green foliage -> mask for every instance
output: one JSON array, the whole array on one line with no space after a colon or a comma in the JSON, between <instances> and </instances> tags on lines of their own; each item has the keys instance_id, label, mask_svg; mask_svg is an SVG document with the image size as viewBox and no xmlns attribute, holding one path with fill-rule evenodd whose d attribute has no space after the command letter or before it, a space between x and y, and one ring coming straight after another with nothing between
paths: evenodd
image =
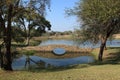
<instances>
[{"instance_id":1,"label":"green foliage","mask_svg":"<svg viewBox=\"0 0 120 80\"><path fill-rule=\"evenodd\" d=\"M31 56L35 54L35 51L33 50L26 50L21 53L25 54L27 56Z\"/></svg>"},{"instance_id":2,"label":"green foliage","mask_svg":"<svg viewBox=\"0 0 120 80\"><path fill-rule=\"evenodd\" d=\"M22 31L21 28L14 26L12 28L12 35L13 33L12 37L13 41L17 42L18 44L19 42L22 43L26 40L25 39L23 36L25 35L25 32Z\"/></svg>"},{"instance_id":3,"label":"green foliage","mask_svg":"<svg viewBox=\"0 0 120 80\"><path fill-rule=\"evenodd\" d=\"M119 13L120 9L120 1L118 0L81 0L83 1L79 1L74 8L75 9L71 9L67 10L67 14L70 15L76 15L78 19L78 20L81 24L81 31L80 33L83 37L82 36L83 40L83 41L88 40L89 40L95 43L101 39L102 38L109 37L116 33L119 33L120 31L120 26L119 28L120 24L119 22L120 20L120 11Z\"/></svg>"},{"instance_id":4,"label":"green foliage","mask_svg":"<svg viewBox=\"0 0 120 80\"><path fill-rule=\"evenodd\" d=\"M25 39L26 37L26 44L30 45L29 44L29 40L34 36L41 36L41 34L46 32L46 28L48 28L49 31L51 27L51 25L49 21L48 21L42 16L38 13L36 12L37 11L31 8L26 8L23 10L26 10L22 13L18 14L19 15L15 18L14 19L15 23L16 22L20 29L22 29L22 31L24 35L22 35Z\"/></svg>"},{"instance_id":5,"label":"green foliage","mask_svg":"<svg viewBox=\"0 0 120 80\"><path fill-rule=\"evenodd\" d=\"M42 42L39 40L35 40L30 42L30 46L37 46Z\"/></svg>"}]
</instances>

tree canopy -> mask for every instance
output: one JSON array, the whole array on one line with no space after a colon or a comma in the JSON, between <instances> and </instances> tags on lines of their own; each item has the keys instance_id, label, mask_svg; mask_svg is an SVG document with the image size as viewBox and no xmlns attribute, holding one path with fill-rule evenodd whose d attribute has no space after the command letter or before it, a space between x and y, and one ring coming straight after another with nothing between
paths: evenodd
<instances>
[{"instance_id":1,"label":"tree canopy","mask_svg":"<svg viewBox=\"0 0 120 80\"><path fill-rule=\"evenodd\" d=\"M120 0L82 0L81 2L81 0L75 4L77 5L72 9L67 10L68 15L73 15L77 16L79 23L80 21L81 27L81 32L80 34L82 35L82 39L85 41L87 40L92 42L94 43L98 43L96 42L101 41L101 43L99 55L98 59L101 61L102 61L102 57L105 45L106 45L106 41L107 41L109 37L116 33L119 33L120 31L120 22L119 24L120 18Z\"/></svg>"}]
</instances>

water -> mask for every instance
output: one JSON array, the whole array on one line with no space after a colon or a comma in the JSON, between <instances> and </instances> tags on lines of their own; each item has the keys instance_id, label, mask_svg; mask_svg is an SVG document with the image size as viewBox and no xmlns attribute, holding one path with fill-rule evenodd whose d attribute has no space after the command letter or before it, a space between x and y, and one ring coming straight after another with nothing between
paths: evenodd
<instances>
[{"instance_id":1,"label":"water","mask_svg":"<svg viewBox=\"0 0 120 80\"><path fill-rule=\"evenodd\" d=\"M94 62L94 57L90 56L82 56L73 58L59 59L47 58L35 56L31 56L30 58L35 61L36 61L36 62L41 60L45 62L45 67L48 67L49 64L54 66L56 67L65 66L77 64L91 63ZM89 47L95 48L100 46L100 41L98 44L94 45L89 42L88 43L84 43L87 45L81 44L77 44L75 41L71 40L49 40L45 41L42 41L39 46L49 45L53 44L62 45L60 44L64 45L77 46L84 48ZM15 70L18 69L16 70L20 69L23 69L25 67L24 64L25 66L26 56L23 56L17 59L14 59L14 60L12 64L13 69ZM120 47L120 40L115 40L111 41L107 41L106 45L109 47ZM31 62L30 61L31 65L35 65L35 63Z\"/></svg>"},{"instance_id":2,"label":"water","mask_svg":"<svg viewBox=\"0 0 120 80\"><path fill-rule=\"evenodd\" d=\"M42 41L40 44L40 46L49 45L55 44L59 45L62 44L67 45L71 45L69 46L75 45L75 42L72 40L45 40L47 41Z\"/></svg>"},{"instance_id":3,"label":"water","mask_svg":"<svg viewBox=\"0 0 120 80\"><path fill-rule=\"evenodd\" d=\"M54 50L53 48L53 53L57 55L61 55L65 54L66 50L63 48L55 48Z\"/></svg>"},{"instance_id":4,"label":"water","mask_svg":"<svg viewBox=\"0 0 120 80\"><path fill-rule=\"evenodd\" d=\"M63 45L76 46L83 48L96 48L100 46L100 42L96 43L98 44L93 45L93 44L89 42L85 42L84 44L79 44L75 41L71 40L45 40L47 41L42 41L39 46L50 45L56 44L59 45ZM120 47L120 40L114 40L110 41L107 41L106 46L109 47Z\"/></svg>"},{"instance_id":5,"label":"water","mask_svg":"<svg viewBox=\"0 0 120 80\"><path fill-rule=\"evenodd\" d=\"M36 61L36 62L41 60L45 62L45 66L48 67L49 64L55 66L56 67L65 66L77 64L81 64L90 63L94 62L94 58L91 56L84 56L73 58L59 59L46 58L42 57L34 56L30 56L31 59L35 61ZM25 66L26 56L23 56L19 58L14 60L12 64L13 69L15 70L19 70L24 68ZM30 61L31 65L35 65L35 63L31 62Z\"/></svg>"}]
</instances>

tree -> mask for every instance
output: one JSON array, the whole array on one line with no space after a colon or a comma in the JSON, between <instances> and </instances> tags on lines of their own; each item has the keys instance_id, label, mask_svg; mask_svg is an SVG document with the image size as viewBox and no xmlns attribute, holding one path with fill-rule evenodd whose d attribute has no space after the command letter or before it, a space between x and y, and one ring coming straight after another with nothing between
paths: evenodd
<instances>
[{"instance_id":1,"label":"tree","mask_svg":"<svg viewBox=\"0 0 120 80\"><path fill-rule=\"evenodd\" d=\"M49 5L49 1L51 0L28 0L30 1L22 0L0 0L0 27L1 27L0 29L2 29L2 33L0 34L2 34L2 38L4 42L5 46L5 50L4 54L2 54L4 58L0 58L4 60L0 60L3 61L3 65L0 67L2 67L6 70L10 70L11 71L12 69L12 65L11 67L12 62L11 57L11 37L12 39L11 34L13 23L13 18L17 16L17 14L18 14L24 11L25 8L30 7L40 14L43 15L45 8L46 10L46 5Z\"/></svg>"},{"instance_id":2,"label":"tree","mask_svg":"<svg viewBox=\"0 0 120 80\"><path fill-rule=\"evenodd\" d=\"M1 0L0 1L0 27L2 27L3 33L3 40L5 44L5 49L6 49L3 57L5 57L1 59L4 59L0 61L3 61L3 65L0 65L6 70L12 70L11 63L12 65L11 56L11 48L10 50L11 46L11 26L12 18L16 13L17 12L13 10L15 9L16 11L15 7L18 7L18 4L16 4L20 1L19 0L13 1L15 0L10 1L12 0L3 0L5 1Z\"/></svg>"},{"instance_id":3,"label":"tree","mask_svg":"<svg viewBox=\"0 0 120 80\"><path fill-rule=\"evenodd\" d=\"M93 43L97 43L97 42L101 41L101 43L98 57L99 61L102 61L103 52L106 44L106 41L109 40L107 39L113 35L113 34L118 33L120 32L120 22L119 24L120 18L120 0L81 0L83 1L79 1L74 8L75 9L69 9L67 13L69 14L67 15L76 15L78 19L78 20L82 25L81 29L81 33L80 33L83 37L81 38L85 41L87 40L93 42Z\"/></svg>"},{"instance_id":4,"label":"tree","mask_svg":"<svg viewBox=\"0 0 120 80\"><path fill-rule=\"evenodd\" d=\"M39 14L33 9L28 8L26 9L25 10L24 14L22 13L17 16L14 20L17 24L23 31L25 34L22 36L26 38L26 45L29 45L29 42L32 37L31 31L34 30L35 30L37 34L38 31L40 35L41 34L44 33L46 28L48 28L49 31L51 27L51 26L50 22L45 19L44 17Z\"/></svg>"}]
</instances>

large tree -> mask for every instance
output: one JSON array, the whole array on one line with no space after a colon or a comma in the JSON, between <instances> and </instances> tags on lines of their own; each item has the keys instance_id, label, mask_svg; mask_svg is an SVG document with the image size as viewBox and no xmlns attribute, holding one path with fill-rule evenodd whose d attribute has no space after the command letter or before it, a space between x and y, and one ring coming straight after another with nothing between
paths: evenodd
<instances>
[{"instance_id":1,"label":"large tree","mask_svg":"<svg viewBox=\"0 0 120 80\"><path fill-rule=\"evenodd\" d=\"M80 37L85 41L87 40L93 42L93 43L97 43L97 42L101 41L101 43L98 57L99 61L102 61L103 52L106 44L106 42L110 36L111 36L116 33L119 33L120 31L120 0L80 0L76 5L74 8L75 9L70 9L66 12L70 15L73 14L71 15L76 15L81 25L81 32L80 34L84 37Z\"/></svg>"},{"instance_id":2,"label":"large tree","mask_svg":"<svg viewBox=\"0 0 120 80\"><path fill-rule=\"evenodd\" d=\"M3 58L1 59L4 59L0 61L4 61L2 63L4 64L0 65L6 70L12 70L11 63L12 63L11 58L11 48L10 50L11 46L11 29L12 17L18 12L14 11L16 10L15 7L18 8L18 6L19 0L14 1L16 0L3 0L5 1L1 0L0 1L0 26L2 29L3 35L2 35L5 46L5 52Z\"/></svg>"},{"instance_id":3,"label":"large tree","mask_svg":"<svg viewBox=\"0 0 120 80\"><path fill-rule=\"evenodd\" d=\"M2 36L5 46L5 51L3 55L2 53L3 57L4 58L0 58L4 60L0 60L3 61L1 67L6 70L12 70L12 66L10 65L12 65L11 54L11 34L13 22L13 18L17 16L18 14L23 12L25 8L31 7L32 9L37 10L35 11L41 15L43 15L45 11L46 7L46 5L49 5L49 1L51 0L28 0L30 1L22 0L0 0L0 27L2 28L0 28L2 32L1 35L2 33L1 37Z\"/></svg>"},{"instance_id":4,"label":"large tree","mask_svg":"<svg viewBox=\"0 0 120 80\"><path fill-rule=\"evenodd\" d=\"M26 45L29 45L30 38L32 38L31 32L33 31L31 30L36 30L36 34L39 30L39 34L41 34L45 32L45 31L47 27L49 31L51 27L51 26L50 22L46 20L43 16L37 13L34 9L26 8L24 12L19 14L18 16L14 18L14 22L17 23L14 25L20 26L18 27L22 29L20 30L22 30L24 34L23 37L25 37L26 41L25 39L26 43Z\"/></svg>"}]
</instances>

